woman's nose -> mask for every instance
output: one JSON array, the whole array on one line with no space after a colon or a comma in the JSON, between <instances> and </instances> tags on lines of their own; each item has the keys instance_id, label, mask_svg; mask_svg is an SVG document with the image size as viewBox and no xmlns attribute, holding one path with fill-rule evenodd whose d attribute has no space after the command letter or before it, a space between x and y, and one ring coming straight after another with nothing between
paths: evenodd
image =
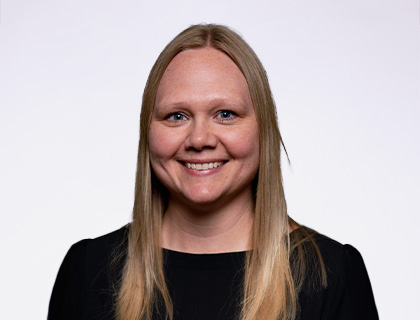
<instances>
[{"instance_id":1,"label":"woman's nose","mask_svg":"<svg viewBox=\"0 0 420 320\"><path fill-rule=\"evenodd\" d=\"M214 128L211 127L211 124L209 124L205 121L196 121L191 124L190 130L187 139L186 137L185 145L186 149L192 149L200 151L204 149L212 149L216 147L217 143L217 137L214 131Z\"/></svg>"}]
</instances>

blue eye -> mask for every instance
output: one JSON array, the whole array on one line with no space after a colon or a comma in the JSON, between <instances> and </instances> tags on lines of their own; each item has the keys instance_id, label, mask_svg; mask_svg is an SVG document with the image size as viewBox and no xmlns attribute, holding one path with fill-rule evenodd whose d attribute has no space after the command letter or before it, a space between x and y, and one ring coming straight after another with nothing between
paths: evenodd
<instances>
[{"instance_id":1,"label":"blue eye","mask_svg":"<svg viewBox=\"0 0 420 320\"><path fill-rule=\"evenodd\" d=\"M233 115L233 113L232 112L227 110L224 110L220 112L219 115L220 118L225 119L231 118Z\"/></svg>"},{"instance_id":2,"label":"blue eye","mask_svg":"<svg viewBox=\"0 0 420 320\"><path fill-rule=\"evenodd\" d=\"M175 113L169 116L170 121L171 120L176 121L181 121L185 120L185 116L183 114L179 113Z\"/></svg>"}]
</instances>

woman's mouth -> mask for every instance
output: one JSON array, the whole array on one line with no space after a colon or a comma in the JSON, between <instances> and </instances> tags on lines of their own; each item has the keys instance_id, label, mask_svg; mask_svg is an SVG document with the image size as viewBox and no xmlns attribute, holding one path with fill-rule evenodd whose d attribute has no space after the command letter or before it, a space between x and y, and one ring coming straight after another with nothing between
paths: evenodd
<instances>
[{"instance_id":1,"label":"woman's mouth","mask_svg":"<svg viewBox=\"0 0 420 320\"><path fill-rule=\"evenodd\" d=\"M224 162L218 161L217 162L199 163L188 162L184 162L185 166L190 169L199 171L204 170L209 170L217 168L224 164L222 163Z\"/></svg>"}]
</instances>

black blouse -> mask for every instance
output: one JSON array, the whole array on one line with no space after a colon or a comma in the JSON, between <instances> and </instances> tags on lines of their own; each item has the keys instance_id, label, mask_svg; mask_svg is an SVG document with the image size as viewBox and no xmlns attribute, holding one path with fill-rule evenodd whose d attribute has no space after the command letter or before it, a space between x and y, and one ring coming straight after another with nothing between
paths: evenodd
<instances>
[{"instance_id":1,"label":"black blouse","mask_svg":"<svg viewBox=\"0 0 420 320\"><path fill-rule=\"evenodd\" d=\"M125 227L107 235L94 239L83 240L73 245L68 252L61 266L55 283L50 301L48 319L98 319L109 320L114 319L115 285L121 275L124 259L114 260L118 254L125 251L127 231ZM237 319L240 301L245 252L239 252L216 254L192 254L173 251L164 249L165 273L169 291L174 305L174 320L232 320ZM304 290L299 296L300 312L300 320L334 319L343 320L370 320L379 319L368 275L360 253L350 245L343 245L324 236L317 236L316 240L321 252L327 270L328 288L308 292ZM164 319L165 313L154 312L153 320Z\"/></svg>"}]
</instances>

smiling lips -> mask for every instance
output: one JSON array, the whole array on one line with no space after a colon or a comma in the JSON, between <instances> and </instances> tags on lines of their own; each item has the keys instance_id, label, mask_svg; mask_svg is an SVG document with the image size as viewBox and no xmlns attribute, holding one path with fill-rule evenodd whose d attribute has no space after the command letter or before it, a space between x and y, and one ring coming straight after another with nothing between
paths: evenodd
<instances>
[{"instance_id":1,"label":"smiling lips","mask_svg":"<svg viewBox=\"0 0 420 320\"><path fill-rule=\"evenodd\" d=\"M220 167L223 163L224 162L216 161L218 162L200 163L194 163L186 162L184 163L187 168L200 171L202 170L206 170L213 169Z\"/></svg>"}]
</instances>

